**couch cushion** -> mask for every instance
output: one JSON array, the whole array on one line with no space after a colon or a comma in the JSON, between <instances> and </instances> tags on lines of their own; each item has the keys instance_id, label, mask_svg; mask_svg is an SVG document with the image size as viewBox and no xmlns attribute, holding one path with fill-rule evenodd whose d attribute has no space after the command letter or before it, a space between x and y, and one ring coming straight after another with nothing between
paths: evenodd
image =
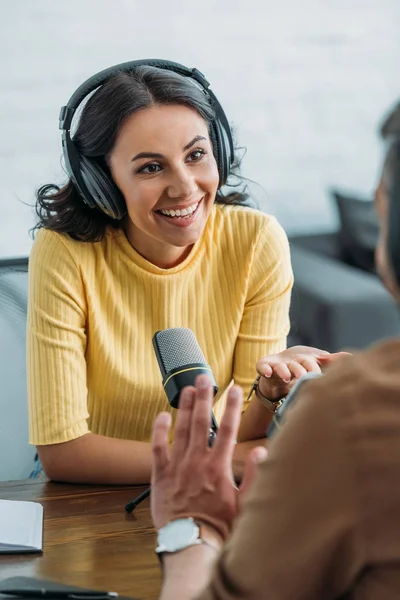
<instances>
[{"instance_id":1,"label":"couch cushion","mask_svg":"<svg viewBox=\"0 0 400 600\"><path fill-rule=\"evenodd\" d=\"M316 254L325 256L335 260L343 261L341 246L341 242L339 236L339 231L320 233L289 235L289 241L290 245L298 246Z\"/></svg>"},{"instance_id":2,"label":"couch cushion","mask_svg":"<svg viewBox=\"0 0 400 600\"><path fill-rule=\"evenodd\" d=\"M292 249L292 261L294 276L294 283L290 313L291 327L290 343L294 342L321 348L333 352L347 348L363 348L379 340L400 335L400 324L398 307L376 275L371 274L315 253L293 244Z\"/></svg>"},{"instance_id":3,"label":"couch cushion","mask_svg":"<svg viewBox=\"0 0 400 600\"><path fill-rule=\"evenodd\" d=\"M28 278L27 269L27 259L0 260L0 414L0 481L21 479L28 478L34 466L35 448L28 443L28 414L26 380L26 363L25 359L27 291Z\"/></svg>"},{"instance_id":4,"label":"couch cushion","mask_svg":"<svg viewBox=\"0 0 400 600\"><path fill-rule=\"evenodd\" d=\"M374 204L373 200L367 200L335 190L331 191L339 215L340 225L339 237L342 251L343 259L347 264L369 272L375 272L374 254L378 239L379 230L379 226Z\"/></svg>"}]
</instances>

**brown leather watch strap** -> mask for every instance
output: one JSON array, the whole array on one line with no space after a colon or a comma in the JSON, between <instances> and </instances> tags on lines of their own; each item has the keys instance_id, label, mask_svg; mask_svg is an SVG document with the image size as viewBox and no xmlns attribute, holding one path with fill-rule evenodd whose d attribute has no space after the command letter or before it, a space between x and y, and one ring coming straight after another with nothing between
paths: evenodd
<instances>
[{"instance_id":1,"label":"brown leather watch strap","mask_svg":"<svg viewBox=\"0 0 400 600\"><path fill-rule=\"evenodd\" d=\"M247 402L251 397L254 392L257 398L270 412L275 413L281 405L283 401L282 399L274 401L269 399L262 394L259 388L259 383L262 375L258 375L258 376L253 383L252 387L247 398Z\"/></svg>"}]
</instances>

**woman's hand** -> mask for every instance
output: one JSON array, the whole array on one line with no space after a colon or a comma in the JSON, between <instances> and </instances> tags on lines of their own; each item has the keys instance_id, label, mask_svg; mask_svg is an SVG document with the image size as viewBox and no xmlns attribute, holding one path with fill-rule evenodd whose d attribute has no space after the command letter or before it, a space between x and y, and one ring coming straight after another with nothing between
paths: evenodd
<instances>
[{"instance_id":1,"label":"woman's hand","mask_svg":"<svg viewBox=\"0 0 400 600\"><path fill-rule=\"evenodd\" d=\"M305 346L294 346L276 354L264 357L258 361L256 367L257 371L261 377L259 384L259 389L262 395L271 400L279 400L287 395L296 380L308 372L320 373L323 369L340 356L350 354L346 352L330 353L316 348Z\"/></svg>"},{"instance_id":2,"label":"woman's hand","mask_svg":"<svg viewBox=\"0 0 400 600\"><path fill-rule=\"evenodd\" d=\"M262 447L254 448L247 458L245 473L240 490L235 487L232 474L232 460L241 414L243 399L242 390L236 386L232 387L228 394L226 407L213 448L208 447L208 438L213 399L213 392L208 376L199 376L196 382L196 387L186 387L181 394L172 448L168 448L168 435L172 420L168 413L159 414L154 424L152 445L153 455L151 506L154 525L158 529L177 518L191 516L199 518L213 527L225 538L240 507L243 493L248 489L256 469L257 462L266 458L266 449Z\"/></svg>"}]
</instances>

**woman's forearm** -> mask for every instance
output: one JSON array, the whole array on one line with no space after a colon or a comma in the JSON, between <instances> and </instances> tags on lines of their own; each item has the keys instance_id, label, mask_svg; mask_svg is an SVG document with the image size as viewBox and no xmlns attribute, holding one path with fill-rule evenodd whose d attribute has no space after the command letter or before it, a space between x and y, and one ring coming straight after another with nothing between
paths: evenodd
<instances>
[{"instance_id":1,"label":"woman's forearm","mask_svg":"<svg viewBox=\"0 0 400 600\"><path fill-rule=\"evenodd\" d=\"M36 447L46 475L52 480L76 483L103 484L146 484L150 482L151 468L151 444L146 442L116 439L90 433L71 441L57 444ZM235 449L233 464L235 479L240 480L248 452L256 445L263 445L265 441L265 434L272 415L255 397L243 415L239 432L238 443Z\"/></svg>"},{"instance_id":2,"label":"woman's forearm","mask_svg":"<svg viewBox=\"0 0 400 600\"><path fill-rule=\"evenodd\" d=\"M77 439L63 443L36 447L46 475L52 480L76 483L103 484L146 484L150 482L151 464L151 444L146 442L123 440L89 433Z\"/></svg>"},{"instance_id":3,"label":"woman's forearm","mask_svg":"<svg viewBox=\"0 0 400 600\"><path fill-rule=\"evenodd\" d=\"M238 443L235 445L232 462L232 469L235 481L239 482L242 480L248 455L252 449L259 446L268 447L268 442L267 438L263 437L261 438Z\"/></svg>"},{"instance_id":4,"label":"woman's forearm","mask_svg":"<svg viewBox=\"0 0 400 600\"><path fill-rule=\"evenodd\" d=\"M261 403L254 394L253 397L249 405L246 410L242 415L238 435L238 443L265 437L267 429L273 417L273 413Z\"/></svg>"}]
</instances>

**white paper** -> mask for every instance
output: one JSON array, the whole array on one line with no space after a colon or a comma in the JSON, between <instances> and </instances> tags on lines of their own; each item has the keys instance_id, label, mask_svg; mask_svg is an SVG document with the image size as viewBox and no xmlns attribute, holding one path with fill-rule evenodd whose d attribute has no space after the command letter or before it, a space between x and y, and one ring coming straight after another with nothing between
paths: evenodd
<instances>
[{"instance_id":1,"label":"white paper","mask_svg":"<svg viewBox=\"0 0 400 600\"><path fill-rule=\"evenodd\" d=\"M23 501L0 500L0 553L10 551L14 552L38 551L42 550L43 520L43 508L41 504L35 502Z\"/></svg>"}]
</instances>

